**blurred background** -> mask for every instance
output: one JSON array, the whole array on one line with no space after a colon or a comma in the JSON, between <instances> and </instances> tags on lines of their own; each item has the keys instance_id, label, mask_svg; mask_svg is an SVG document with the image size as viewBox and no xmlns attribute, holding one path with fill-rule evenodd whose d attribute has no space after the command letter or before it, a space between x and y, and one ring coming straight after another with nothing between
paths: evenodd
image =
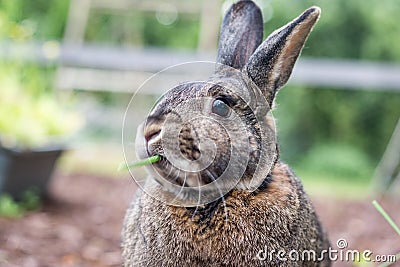
<instances>
[{"instance_id":1,"label":"blurred background","mask_svg":"<svg viewBox=\"0 0 400 267\"><path fill-rule=\"evenodd\" d=\"M116 170L123 160L121 136L124 113L132 96L143 82L153 74L171 65L190 61L215 59L220 22L225 11L233 1L216 1L64 0L50 1L0 0L0 142L3 152L0 163L0 266L103 266L120 265L119 234L125 210L133 196L136 187L129 174ZM376 253L395 254L400 251L400 239L370 204L371 199L378 198L400 224L399 204L400 180L399 176L400 140L400 25L398 21L400 6L396 0L366 3L361 0L311 1L261 0L257 2L262 9L265 23L265 36L294 18L311 5L319 5L322 10L322 16L309 38L288 85L280 91L276 100L277 108L274 112L283 161L289 163L302 180L330 234L333 245L339 237L347 238L350 247L358 249L375 249ZM25 151L49 152L54 150L63 152L57 161L52 178L41 183L43 190L21 190L5 181L7 174L29 167L10 163L9 157L26 157ZM137 111L139 120L165 90L161 85L153 90L143 91L136 95ZM334 266L373 266L377 264L341 262ZM144 176L143 169L134 174Z\"/></svg>"}]
</instances>

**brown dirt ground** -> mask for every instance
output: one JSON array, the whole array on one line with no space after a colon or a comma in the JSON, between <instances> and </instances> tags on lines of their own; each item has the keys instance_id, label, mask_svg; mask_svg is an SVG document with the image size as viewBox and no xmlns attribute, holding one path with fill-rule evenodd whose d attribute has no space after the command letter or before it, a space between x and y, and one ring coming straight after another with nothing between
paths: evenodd
<instances>
[{"instance_id":1,"label":"brown dirt ground","mask_svg":"<svg viewBox=\"0 0 400 267\"><path fill-rule=\"evenodd\" d=\"M29 213L25 217L17 219L0 218L0 266L8 267L15 266L21 267L50 266L120 266L120 238L121 226L125 210L133 196L136 188L131 179L114 179L84 175L56 175L52 185L51 194L51 199L45 203L40 211ZM333 248L336 248L336 239L345 238L349 245L349 249L371 250L376 254L395 254L400 252L400 238L372 206L370 199L353 201L319 197L313 199L318 214L329 233ZM400 198L387 198L379 200L382 205L399 224L400 221ZM352 266L352 264L343 262L336 262L333 266ZM400 266L399 262L390 266Z\"/></svg>"}]
</instances>

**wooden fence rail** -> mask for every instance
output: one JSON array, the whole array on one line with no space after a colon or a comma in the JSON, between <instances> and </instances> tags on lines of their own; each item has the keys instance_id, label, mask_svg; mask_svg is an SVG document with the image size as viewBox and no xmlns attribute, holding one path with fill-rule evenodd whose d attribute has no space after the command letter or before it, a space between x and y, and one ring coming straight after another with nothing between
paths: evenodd
<instances>
[{"instance_id":1,"label":"wooden fence rail","mask_svg":"<svg viewBox=\"0 0 400 267\"><path fill-rule=\"evenodd\" d=\"M32 61L42 64L56 64L60 66L57 77L56 86L63 89L105 90L109 91L132 92L145 80L153 74L169 66L186 62L201 61L211 61L215 60L215 55L203 53L164 50L158 49L119 49L93 45L75 46L59 45L55 43L12 43L2 42L0 46L0 57L4 60L15 60ZM301 84L312 86L335 88L359 89L389 91L400 91L400 64L394 64L375 62L356 61L329 59L322 59L304 58L299 61L295 67L290 83L294 84ZM181 74L191 77L193 71L189 68L186 73ZM162 93L158 90L146 93Z\"/></svg>"}]
</instances>

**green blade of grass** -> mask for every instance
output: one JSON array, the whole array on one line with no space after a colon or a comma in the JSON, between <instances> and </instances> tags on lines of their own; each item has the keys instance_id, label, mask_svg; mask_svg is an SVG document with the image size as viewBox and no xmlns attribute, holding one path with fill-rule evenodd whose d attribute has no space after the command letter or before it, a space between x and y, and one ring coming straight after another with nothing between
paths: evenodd
<instances>
[{"instance_id":1,"label":"green blade of grass","mask_svg":"<svg viewBox=\"0 0 400 267\"><path fill-rule=\"evenodd\" d=\"M372 203L374 206L381 214L385 219L392 227L397 233L399 236L400 234L400 230L399 228L393 220L380 205L375 199Z\"/></svg>"},{"instance_id":2,"label":"green blade of grass","mask_svg":"<svg viewBox=\"0 0 400 267\"><path fill-rule=\"evenodd\" d=\"M379 203L375 200L373 200L372 203L373 205L378 211L399 235L400 235L400 230L399 228L393 220L386 212ZM387 267L395 263L393 262L386 262L379 265L377 266L380 267ZM399 260L400 258L400 253L399 253L395 255L395 261Z\"/></svg>"},{"instance_id":3,"label":"green blade of grass","mask_svg":"<svg viewBox=\"0 0 400 267\"><path fill-rule=\"evenodd\" d=\"M158 162L159 161L161 160L161 156L160 155L157 155L129 164L124 162L120 164L118 168L118 171L125 171L130 169L131 168L135 168Z\"/></svg>"}]
</instances>

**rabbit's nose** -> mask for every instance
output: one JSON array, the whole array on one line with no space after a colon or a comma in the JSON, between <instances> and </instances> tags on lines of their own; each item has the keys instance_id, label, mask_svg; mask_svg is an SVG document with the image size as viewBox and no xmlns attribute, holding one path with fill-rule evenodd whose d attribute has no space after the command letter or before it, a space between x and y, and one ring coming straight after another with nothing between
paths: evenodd
<instances>
[{"instance_id":1,"label":"rabbit's nose","mask_svg":"<svg viewBox=\"0 0 400 267\"><path fill-rule=\"evenodd\" d=\"M161 148L161 129L158 127L150 127L152 126L145 128L144 134L145 144L147 151L149 155L160 154L162 149Z\"/></svg>"},{"instance_id":2,"label":"rabbit's nose","mask_svg":"<svg viewBox=\"0 0 400 267\"><path fill-rule=\"evenodd\" d=\"M151 139L155 139L161 132L161 129L152 129L145 132L145 139L148 143Z\"/></svg>"},{"instance_id":3,"label":"rabbit's nose","mask_svg":"<svg viewBox=\"0 0 400 267\"><path fill-rule=\"evenodd\" d=\"M152 140L158 139L157 136L159 136L161 132L161 128L162 126L158 117L151 116L146 119L144 126L144 128L143 135L147 143L148 142Z\"/></svg>"}]
</instances>

